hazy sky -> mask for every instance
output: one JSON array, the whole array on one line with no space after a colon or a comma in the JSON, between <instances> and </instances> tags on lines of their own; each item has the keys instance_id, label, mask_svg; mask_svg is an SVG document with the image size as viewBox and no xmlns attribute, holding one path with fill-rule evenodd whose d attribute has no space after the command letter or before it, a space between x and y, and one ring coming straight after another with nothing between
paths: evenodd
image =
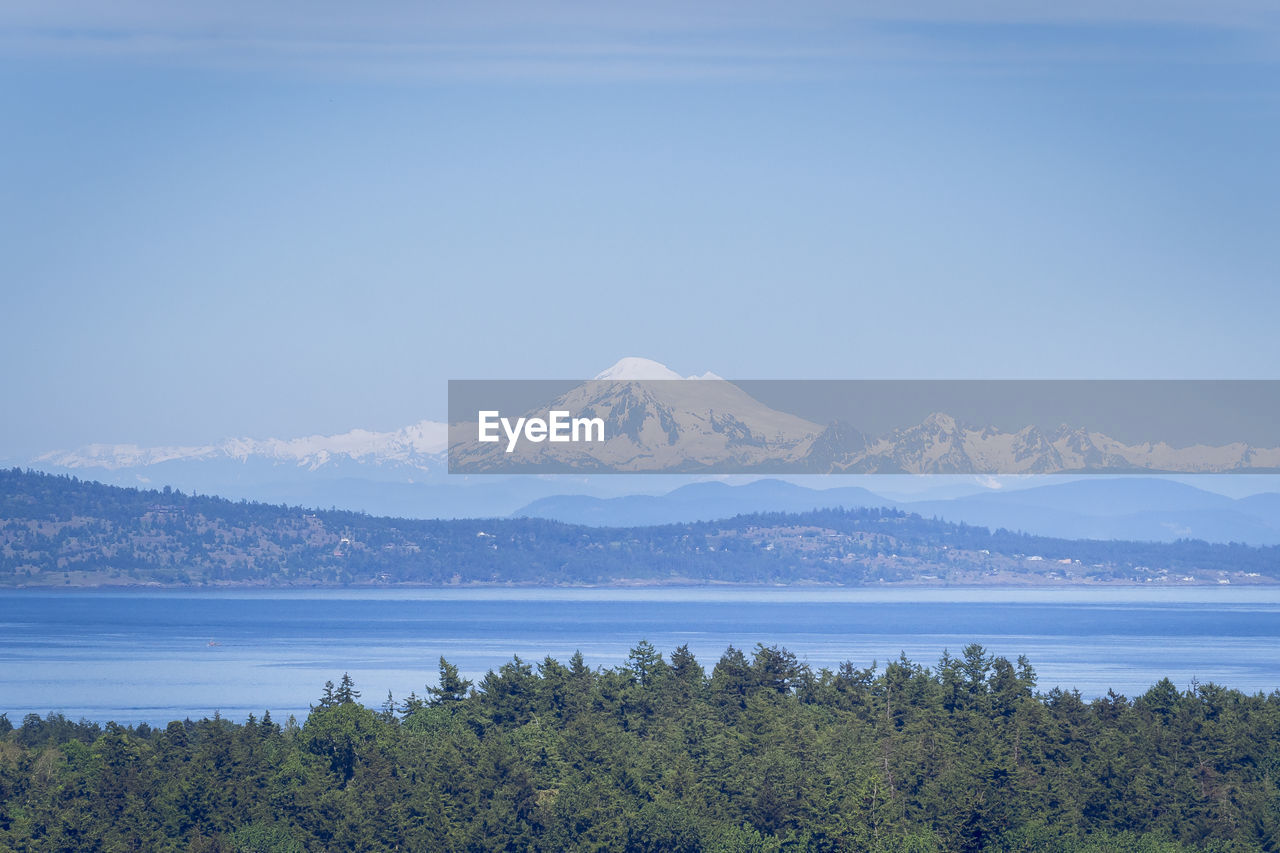
<instances>
[{"instance_id":1,"label":"hazy sky","mask_svg":"<svg viewBox=\"0 0 1280 853\"><path fill-rule=\"evenodd\" d=\"M1280 358L1280 18L1272 3L1021 2L279 3L65 2L10 1L0 11L0 200L4 394L0 459L93 442L176 443L398 427L425 417L443 418L447 378L588 377L626 354L655 358L682 372L765 378L1276 377Z\"/></svg>"}]
</instances>

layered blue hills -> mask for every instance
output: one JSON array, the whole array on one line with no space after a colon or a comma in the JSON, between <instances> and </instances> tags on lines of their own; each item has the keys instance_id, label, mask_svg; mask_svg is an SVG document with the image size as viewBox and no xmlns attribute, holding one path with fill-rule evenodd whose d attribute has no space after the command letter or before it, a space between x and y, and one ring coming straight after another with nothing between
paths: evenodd
<instances>
[{"instance_id":1,"label":"layered blue hills","mask_svg":"<svg viewBox=\"0 0 1280 853\"><path fill-rule=\"evenodd\" d=\"M831 507L892 507L940 519L1056 537L1150 541L1197 539L1213 542L1240 542L1258 545L1280 544L1280 494L1268 493L1236 499L1177 481L1139 477L1109 478L1098 477L1021 489L991 490L944 500L896 501L860 487L816 489L778 480L761 480L738 486L717 482L688 484L663 495L640 495L606 498L571 495L551 496L535 500L512 514L597 526L635 526L715 519L762 511L798 512Z\"/></svg>"}]
</instances>

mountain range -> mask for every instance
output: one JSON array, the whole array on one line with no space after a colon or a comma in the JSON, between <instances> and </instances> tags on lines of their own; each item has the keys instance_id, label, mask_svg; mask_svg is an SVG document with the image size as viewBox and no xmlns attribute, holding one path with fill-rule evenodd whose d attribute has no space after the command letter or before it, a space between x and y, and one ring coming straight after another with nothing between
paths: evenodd
<instances>
[{"instance_id":1,"label":"mountain range","mask_svg":"<svg viewBox=\"0 0 1280 853\"><path fill-rule=\"evenodd\" d=\"M900 507L929 516L1046 535L1165 541L1186 537L1263 544L1280 543L1280 494L1263 494L1238 500L1183 484L1146 478L1090 477L1080 483L1043 476L1041 488L991 490L971 480L954 487L971 492L944 500L892 499L859 486L813 489L775 480L731 486L693 476L447 476L447 424L426 420L389 433L358 429L337 435L279 439L233 438L215 444L150 447L100 444L46 453L28 462L31 467L124 485L167 485L207 494L318 507L336 507L402 517L465 517L528 515L595 525L635 525L727 517L754 511L802 511L824 507ZM1066 429L1046 435L1033 428L1013 434L969 427L939 413L919 424L873 440L844 422L821 426L770 408L711 373L688 378L648 359L627 358L569 392L559 402L575 411L603 410L612 418L611 461L639 460L693 473L726 460L748 468L772 457L787 459L802 469L853 473L944 472L1002 458L1025 471L1053 470L1066 459L1156 460L1167 452L1158 445L1124 449L1104 436ZM898 479L861 476L860 484Z\"/></svg>"},{"instance_id":2,"label":"mountain range","mask_svg":"<svg viewBox=\"0 0 1280 853\"><path fill-rule=\"evenodd\" d=\"M686 378L649 359L627 358L547 403L546 407L605 421L605 442L523 444L512 454L501 444L479 443L471 426L426 420L388 433L357 429L337 435L281 439L232 438L212 445L143 447L131 444L95 445L46 453L33 460L37 467L66 470L133 471L146 481L145 471L176 463L263 465L318 471L351 468L392 473L407 481L443 472L447 446L452 471L464 473L603 472L848 474L1036 474L1108 471L1118 473L1205 473L1243 471L1280 471L1280 448L1256 447L1244 442L1176 447L1160 440L1127 444L1095 430L1065 424L1047 431L1030 424L1014 431L963 422L943 412L934 412L921 422L874 437L841 420L824 426L763 404L737 386L710 373Z\"/></svg>"},{"instance_id":3,"label":"mountain range","mask_svg":"<svg viewBox=\"0 0 1280 853\"><path fill-rule=\"evenodd\" d=\"M543 417L549 410L564 410L576 417L598 418L604 425L605 441L588 442L488 443L477 438L476 423L459 420L450 427L450 471L465 473L591 473L838 474L980 474L1029 475L1080 472L1142 473L1206 473L1280 471L1280 447L1256 447L1242 440L1220 445L1192 444L1180 447L1158 439L1126 443L1097 430L1065 423L1048 430L1031 423L1012 430L965 422L937 410L919 422L874 436L838 419L824 426L764 404L735 384L709 374L687 382L659 363L630 359L523 414L527 418Z\"/></svg>"},{"instance_id":4,"label":"mountain range","mask_svg":"<svg viewBox=\"0 0 1280 853\"><path fill-rule=\"evenodd\" d=\"M152 468L174 462L218 463L223 462L247 463L253 460L279 465L290 465L312 471L346 461L377 467L424 471L437 469L446 448L447 424L425 420L392 432L377 432L361 429L330 436L316 435L285 440L274 439L233 438L209 445L141 447L131 444L95 444L72 450L51 451L33 459L37 465L68 469L101 469L111 471Z\"/></svg>"},{"instance_id":5,"label":"mountain range","mask_svg":"<svg viewBox=\"0 0 1280 853\"><path fill-rule=\"evenodd\" d=\"M550 496L529 503L512 514L594 526L621 527L700 521L764 511L802 512L828 508L888 507L954 522L1074 539L1120 539L1167 542L1182 539L1259 544L1280 544L1280 494L1266 493L1235 499L1178 482L1156 478L1126 477L1094 477L1023 489L995 490L943 500L905 501L886 498L861 487L814 489L779 480L761 480L737 487L715 482L691 483L660 496L638 495L604 498L575 495Z\"/></svg>"}]
</instances>

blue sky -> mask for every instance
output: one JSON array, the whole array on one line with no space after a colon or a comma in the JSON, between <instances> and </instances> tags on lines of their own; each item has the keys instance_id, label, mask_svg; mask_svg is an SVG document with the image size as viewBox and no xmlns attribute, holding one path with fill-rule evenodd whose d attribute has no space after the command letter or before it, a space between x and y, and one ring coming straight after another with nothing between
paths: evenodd
<instances>
[{"instance_id":1,"label":"blue sky","mask_svg":"<svg viewBox=\"0 0 1280 853\"><path fill-rule=\"evenodd\" d=\"M587 377L626 354L657 358L681 372L767 378L1278 378L1280 298L1280 17L1263 3L1075 3L860 3L606 4L590 3L360 4L207 4L207 9L141 0L110 5L16 1L0 12L0 218L3 228L5 418L0 419L0 459L93 442L175 443L397 427L426 417L443 418L447 378Z\"/></svg>"}]
</instances>

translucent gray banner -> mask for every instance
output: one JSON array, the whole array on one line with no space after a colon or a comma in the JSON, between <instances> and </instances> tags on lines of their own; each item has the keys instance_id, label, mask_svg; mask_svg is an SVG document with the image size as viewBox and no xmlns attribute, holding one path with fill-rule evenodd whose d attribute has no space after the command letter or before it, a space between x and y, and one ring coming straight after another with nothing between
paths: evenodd
<instances>
[{"instance_id":1,"label":"translucent gray banner","mask_svg":"<svg viewBox=\"0 0 1280 853\"><path fill-rule=\"evenodd\" d=\"M848 474L1280 473L1280 380L746 380L607 380L579 381L525 380L454 380L449 383L449 471L460 474L565 473Z\"/></svg>"}]
</instances>

